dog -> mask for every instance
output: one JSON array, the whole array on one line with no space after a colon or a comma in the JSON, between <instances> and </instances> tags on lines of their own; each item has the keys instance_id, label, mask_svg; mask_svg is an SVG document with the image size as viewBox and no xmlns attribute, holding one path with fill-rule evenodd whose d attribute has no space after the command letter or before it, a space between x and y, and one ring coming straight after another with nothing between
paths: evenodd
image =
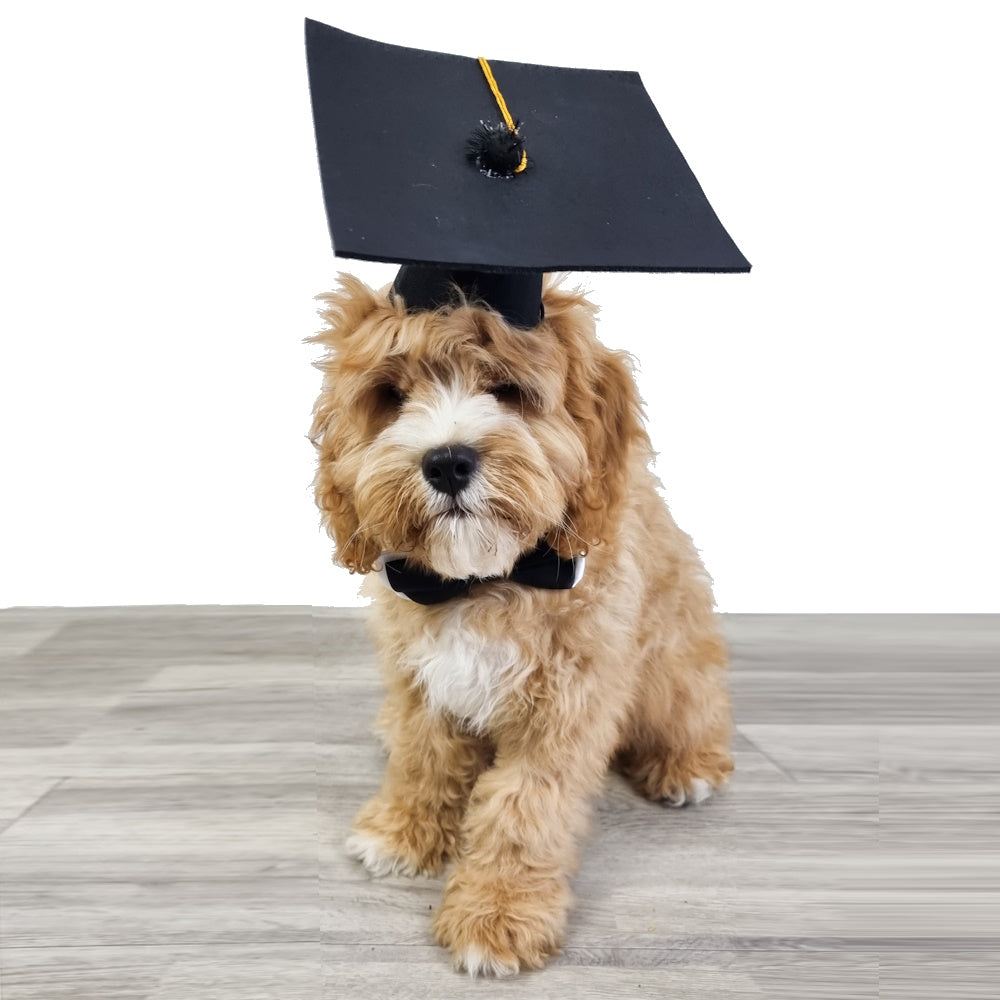
<instances>
[{"instance_id":1,"label":"dog","mask_svg":"<svg viewBox=\"0 0 1000 1000\"><path fill-rule=\"evenodd\" d=\"M386 693L379 720L387 754L384 784L358 815L346 847L373 874L435 874L454 863L432 925L437 940L470 975L507 975L540 967L561 948L571 897L569 885L592 801L612 764L647 798L673 805L700 803L725 783L733 767L726 648L714 610L712 583L690 538L678 528L660 496L631 359L597 341L594 308L582 293L547 278L541 322L530 332L513 328L498 314L466 299L433 311L408 313L399 301L344 274L336 291L321 297L326 327L311 341L323 346L323 389L315 405L311 439L318 452L315 497L340 565L367 577L362 590L373 599L373 631ZM563 590L533 586L509 577L518 561L539 550L574 577ZM439 580L449 593L437 604L408 599L383 585L387 565Z\"/></svg>"}]
</instances>

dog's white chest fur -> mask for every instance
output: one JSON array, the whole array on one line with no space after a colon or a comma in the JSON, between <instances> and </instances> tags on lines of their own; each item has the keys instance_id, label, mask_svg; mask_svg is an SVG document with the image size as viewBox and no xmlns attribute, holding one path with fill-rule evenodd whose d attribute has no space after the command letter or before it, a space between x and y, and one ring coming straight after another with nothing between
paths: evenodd
<instances>
[{"instance_id":1,"label":"dog's white chest fur","mask_svg":"<svg viewBox=\"0 0 1000 1000\"><path fill-rule=\"evenodd\" d=\"M472 732L481 732L486 728L497 707L523 675L525 669L517 645L510 640L486 638L467 627L462 607L456 607L444 620L439 629L428 629L409 652L408 663L425 692L430 707L435 711L445 711L464 721Z\"/></svg>"}]
</instances>

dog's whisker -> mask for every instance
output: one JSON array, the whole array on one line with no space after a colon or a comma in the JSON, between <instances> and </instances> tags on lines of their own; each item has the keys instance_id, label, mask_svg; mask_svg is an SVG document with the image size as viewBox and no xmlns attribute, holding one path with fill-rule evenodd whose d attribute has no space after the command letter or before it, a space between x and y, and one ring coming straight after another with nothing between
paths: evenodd
<instances>
[{"instance_id":1,"label":"dog's whisker","mask_svg":"<svg viewBox=\"0 0 1000 1000\"><path fill-rule=\"evenodd\" d=\"M559 529L564 532L568 541L574 540L581 545L586 545L587 543L585 539L572 527L571 522L567 522L565 519L559 524Z\"/></svg>"}]
</instances>

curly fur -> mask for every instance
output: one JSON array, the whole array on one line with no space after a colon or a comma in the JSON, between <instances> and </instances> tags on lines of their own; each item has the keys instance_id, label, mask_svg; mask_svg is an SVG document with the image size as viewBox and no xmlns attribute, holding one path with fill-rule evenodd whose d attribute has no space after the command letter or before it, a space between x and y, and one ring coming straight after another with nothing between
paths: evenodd
<instances>
[{"instance_id":1,"label":"curly fur","mask_svg":"<svg viewBox=\"0 0 1000 1000\"><path fill-rule=\"evenodd\" d=\"M587 573L574 591L542 591L499 581L476 584L465 598L424 608L366 583L387 696L379 719L389 756L382 790L359 813L348 847L373 872L435 873L455 862L433 925L439 941L470 974L502 974L538 967L561 946L570 899L569 883L591 800L614 762L646 797L674 804L700 801L732 771L725 648L714 613L711 582L690 539L674 524L648 468L652 455L628 355L606 349L595 337L594 308L579 294L550 281L544 293L544 320L530 333L511 329L498 315L468 302L434 312L407 314L402 304L346 275L337 291L323 297L326 328L313 340L327 348L311 434L319 456L314 492L340 565L367 574L382 551L396 552L444 576L486 576L504 572L542 537L565 555L587 552ZM482 457L475 483L455 501L429 488L419 468L425 450L450 444L470 444Z\"/></svg>"}]
</instances>

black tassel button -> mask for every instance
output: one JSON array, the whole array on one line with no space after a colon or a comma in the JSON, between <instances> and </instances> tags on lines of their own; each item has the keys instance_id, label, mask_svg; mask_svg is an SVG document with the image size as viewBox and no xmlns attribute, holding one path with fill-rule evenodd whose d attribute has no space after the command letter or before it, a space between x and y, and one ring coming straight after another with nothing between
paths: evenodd
<instances>
[{"instance_id":1,"label":"black tassel button","mask_svg":"<svg viewBox=\"0 0 1000 1000\"><path fill-rule=\"evenodd\" d=\"M497 124L482 121L473 132L468 141L466 151L468 159L475 164L480 171L490 177L511 178L518 172L525 158L525 145L518 131L520 123L515 123L513 130L503 123Z\"/></svg>"}]
</instances>

